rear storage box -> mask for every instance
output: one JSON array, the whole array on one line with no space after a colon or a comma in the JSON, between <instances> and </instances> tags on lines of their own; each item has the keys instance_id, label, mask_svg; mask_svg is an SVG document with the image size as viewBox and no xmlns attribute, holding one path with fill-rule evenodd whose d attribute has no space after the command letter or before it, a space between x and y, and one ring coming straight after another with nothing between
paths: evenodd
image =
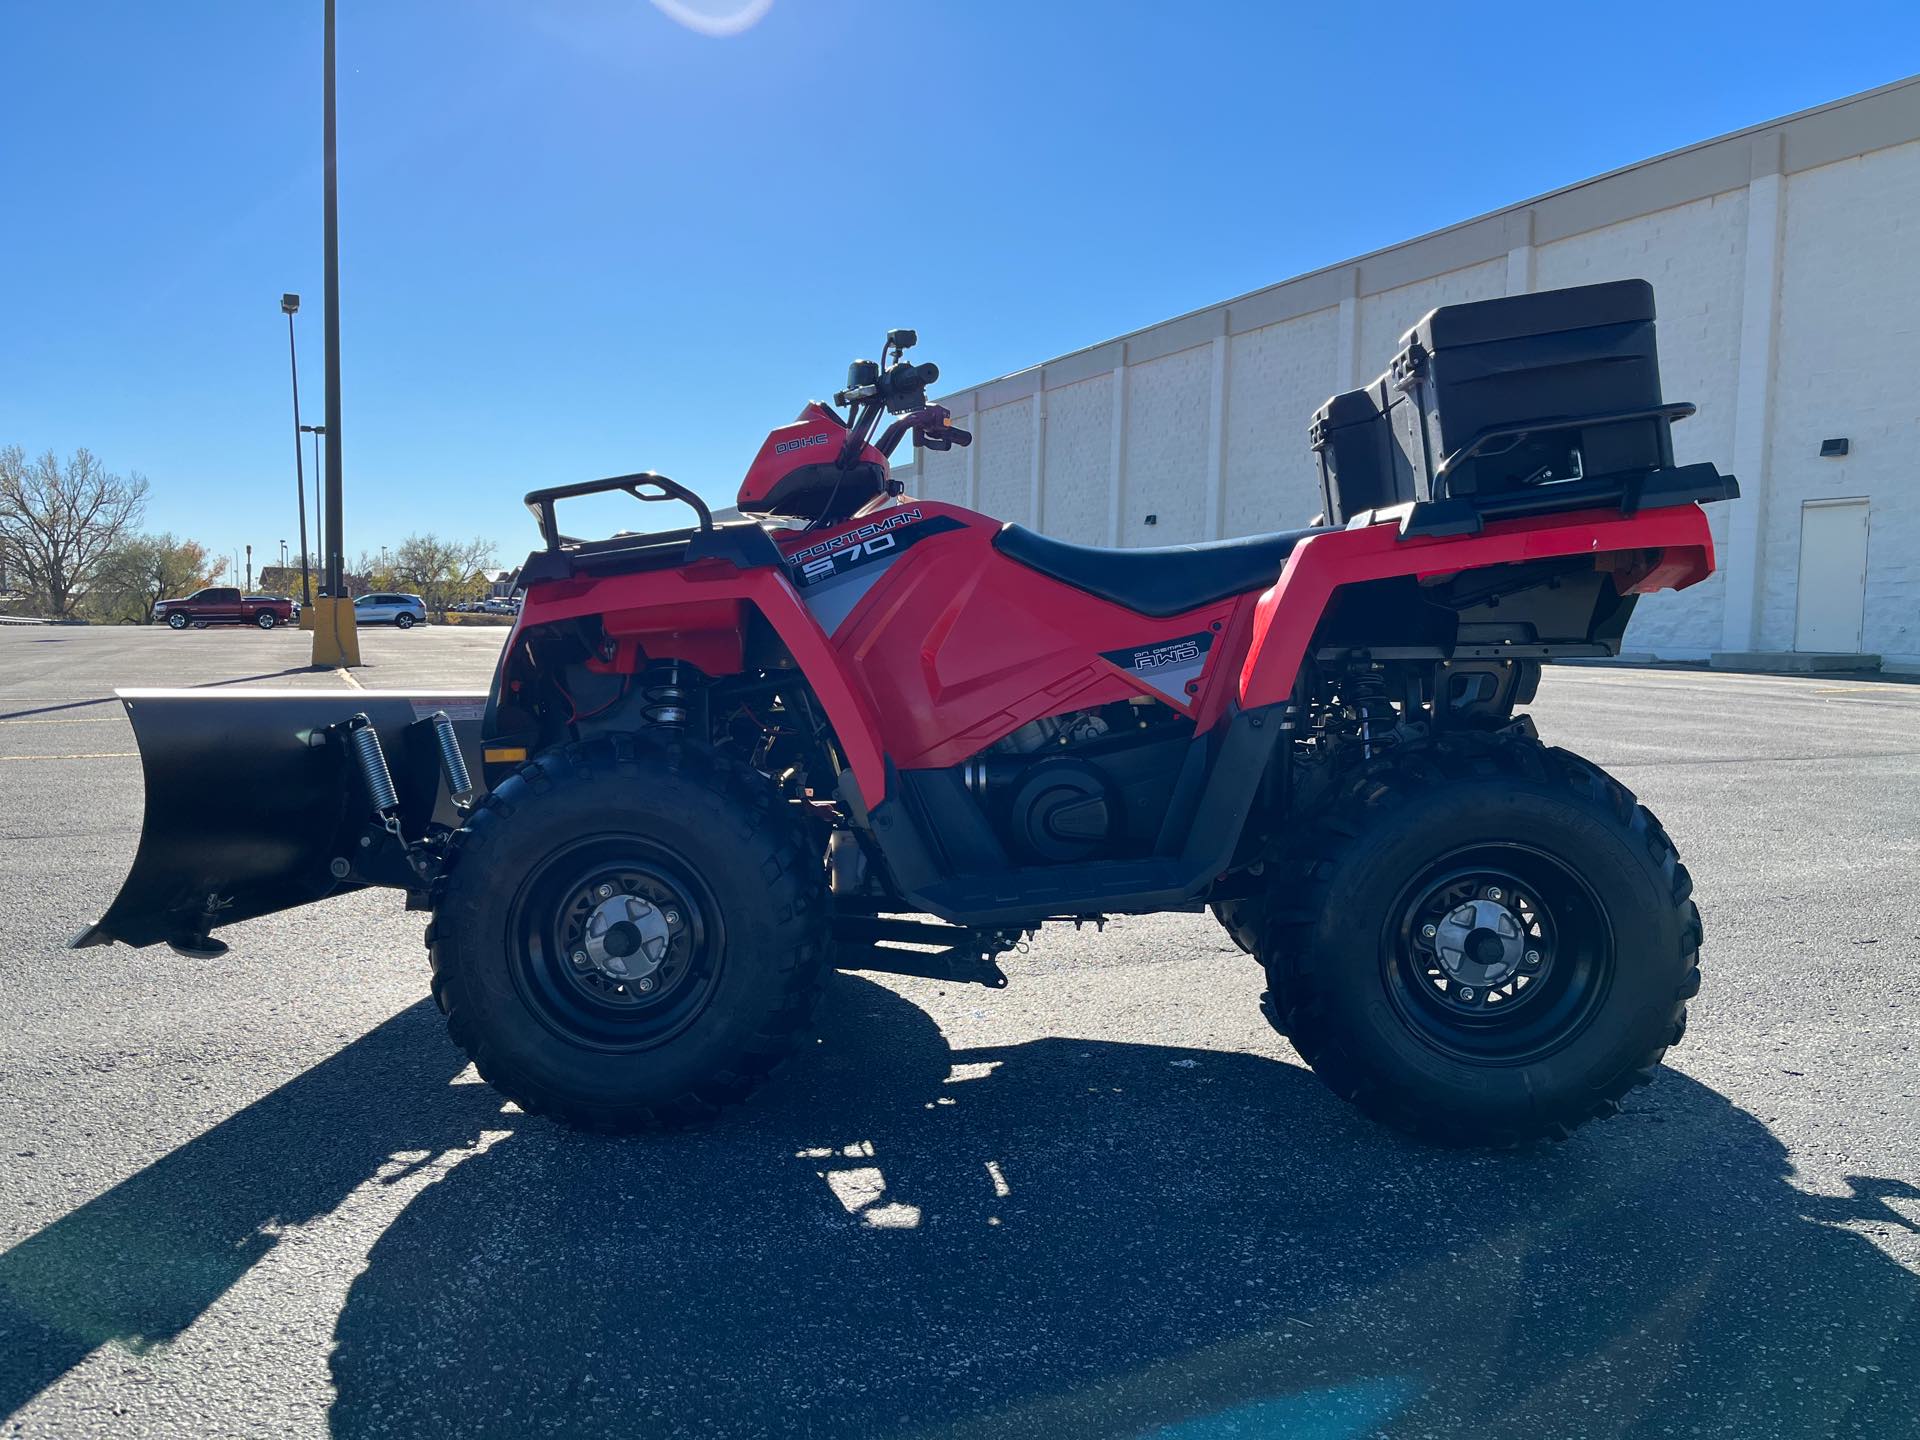
<instances>
[{"instance_id":1,"label":"rear storage box","mask_svg":"<svg viewBox=\"0 0 1920 1440\"><path fill-rule=\"evenodd\" d=\"M1386 376L1383 396L1395 448L1404 458L1415 499L1495 494L1541 484L1671 467L1670 417L1684 407L1662 407L1651 285L1637 279L1443 307L1430 311L1406 336Z\"/></svg>"},{"instance_id":2,"label":"rear storage box","mask_svg":"<svg viewBox=\"0 0 1920 1440\"><path fill-rule=\"evenodd\" d=\"M1318 458L1324 517L1329 524L1342 524L1360 512L1414 500L1411 466L1395 444L1388 419L1386 376L1379 377L1367 388L1335 394L1312 415L1309 441Z\"/></svg>"}]
</instances>

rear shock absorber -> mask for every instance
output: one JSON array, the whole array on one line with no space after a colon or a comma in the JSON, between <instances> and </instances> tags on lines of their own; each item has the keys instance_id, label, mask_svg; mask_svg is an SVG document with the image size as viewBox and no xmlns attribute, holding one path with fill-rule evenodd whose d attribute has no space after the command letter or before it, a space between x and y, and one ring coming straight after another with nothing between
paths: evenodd
<instances>
[{"instance_id":1,"label":"rear shock absorber","mask_svg":"<svg viewBox=\"0 0 1920 1440\"><path fill-rule=\"evenodd\" d=\"M683 729L690 717L693 693L681 661L665 660L652 665L644 672L641 681L642 705L641 713L650 724Z\"/></svg>"},{"instance_id":2,"label":"rear shock absorber","mask_svg":"<svg viewBox=\"0 0 1920 1440\"><path fill-rule=\"evenodd\" d=\"M1364 758L1373 759L1378 737L1384 732L1390 732L1398 722L1389 695L1387 679L1377 666L1371 664L1350 668L1344 687L1344 696L1358 724Z\"/></svg>"}]
</instances>

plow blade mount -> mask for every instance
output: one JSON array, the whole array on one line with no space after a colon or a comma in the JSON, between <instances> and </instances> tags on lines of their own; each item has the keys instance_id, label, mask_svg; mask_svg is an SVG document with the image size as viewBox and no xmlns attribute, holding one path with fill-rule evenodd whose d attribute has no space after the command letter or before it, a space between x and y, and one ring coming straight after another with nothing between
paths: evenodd
<instances>
[{"instance_id":1,"label":"plow blade mount","mask_svg":"<svg viewBox=\"0 0 1920 1440\"><path fill-rule=\"evenodd\" d=\"M448 715L471 775L481 775L479 743L485 693L459 692L156 689L119 691L138 743L145 785L145 814L133 867L105 915L71 942L75 948L120 941L137 947L164 941L188 953L215 953L224 948L206 937L213 928L305 904L370 883L354 868L370 828L383 823L343 734L356 715L367 717L385 755L395 802L382 813L399 827L395 839L417 840L434 823L458 826L432 721L437 711Z\"/></svg>"}]
</instances>

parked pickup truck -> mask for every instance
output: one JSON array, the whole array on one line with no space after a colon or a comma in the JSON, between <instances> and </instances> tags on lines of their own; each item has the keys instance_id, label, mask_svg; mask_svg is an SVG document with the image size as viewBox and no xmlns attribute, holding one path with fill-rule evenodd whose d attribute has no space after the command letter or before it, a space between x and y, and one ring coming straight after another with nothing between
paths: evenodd
<instances>
[{"instance_id":1,"label":"parked pickup truck","mask_svg":"<svg viewBox=\"0 0 1920 1440\"><path fill-rule=\"evenodd\" d=\"M250 625L267 631L282 623L289 623L296 617L293 602L287 597L244 594L238 587L205 587L186 598L160 600L154 607L155 619L168 625L170 629L201 628L217 624Z\"/></svg>"}]
</instances>

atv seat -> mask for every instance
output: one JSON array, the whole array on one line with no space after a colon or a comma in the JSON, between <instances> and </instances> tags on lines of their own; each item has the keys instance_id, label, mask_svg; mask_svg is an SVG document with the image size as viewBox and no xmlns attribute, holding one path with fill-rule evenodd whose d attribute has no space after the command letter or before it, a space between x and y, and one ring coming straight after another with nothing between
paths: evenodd
<instances>
[{"instance_id":1,"label":"atv seat","mask_svg":"<svg viewBox=\"0 0 1920 1440\"><path fill-rule=\"evenodd\" d=\"M1325 530L1319 527L1204 543L1137 549L1118 549L1074 544L1049 537L1015 524L1007 524L994 539L996 548L1013 560L1065 584L1151 617L1167 617L1274 583L1296 543Z\"/></svg>"}]
</instances>

